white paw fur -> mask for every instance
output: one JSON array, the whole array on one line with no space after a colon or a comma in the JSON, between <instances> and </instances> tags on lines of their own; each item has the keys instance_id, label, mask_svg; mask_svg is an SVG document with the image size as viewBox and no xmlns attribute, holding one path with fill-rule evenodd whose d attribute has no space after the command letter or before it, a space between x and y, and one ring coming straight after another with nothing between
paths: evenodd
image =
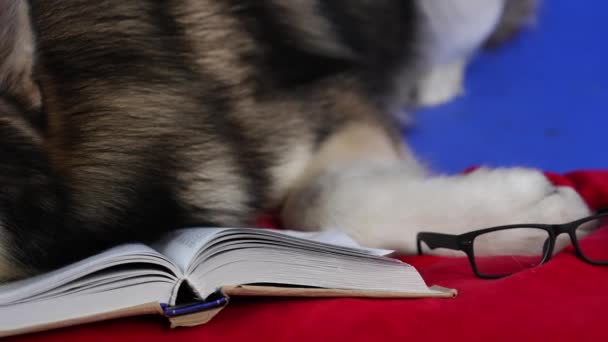
<instances>
[{"instance_id":1,"label":"white paw fur","mask_svg":"<svg viewBox=\"0 0 608 342\"><path fill-rule=\"evenodd\" d=\"M518 223L563 223L583 217L590 213L589 208L575 191L569 188L553 186L540 171L528 169L480 169L469 174L446 177L408 177L405 165L363 165L351 165L350 169L328 172L306 187L295 192L288 200L283 212L284 223L290 228L310 230L325 229L342 229L365 246L394 249L406 254L414 254L416 250L416 233L423 231L457 234L488 227ZM494 248L484 252L488 254L499 253L501 246L507 247L530 240L524 236L508 235Z\"/></svg>"}]
</instances>

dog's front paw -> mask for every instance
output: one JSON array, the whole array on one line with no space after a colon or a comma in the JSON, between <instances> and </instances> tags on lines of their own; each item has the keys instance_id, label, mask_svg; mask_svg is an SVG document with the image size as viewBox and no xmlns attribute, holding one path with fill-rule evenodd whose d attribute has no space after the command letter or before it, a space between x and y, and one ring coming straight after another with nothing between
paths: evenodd
<instances>
[{"instance_id":1,"label":"dog's front paw","mask_svg":"<svg viewBox=\"0 0 608 342\"><path fill-rule=\"evenodd\" d=\"M528 223L562 223L574 220L590 214L590 209L576 191L569 187L562 187L554 186L539 170L520 168L510 169L480 169L470 174L471 190L487 192L487 198L490 205L500 206L506 209L504 213L510 216L502 219L496 224L502 224L523 222Z\"/></svg>"},{"instance_id":2,"label":"dog's front paw","mask_svg":"<svg viewBox=\"0 0 608 342\"><path fill-rule=\"evenodd\" d=\"M283 221L290 227L310 230L342 228L363 245L397 250L402 253L411 254L416 253L416 233L426 231L450 234L460 234L483 228L522 223L559 223L568 222L588 215L590 210L581 198L573 189L555 186L538 170L518 168L508 169L480 169L468 174L449 177L411 177L400 166L373 167L367 166L325 174L290 196L283 210ZM512 245L526 237L515 234L505 234L504 245Z\"/></svg>"},{"instance_id":3,"label":"dog's front paw","mask_svg":"<svg viewBox=\"0 0 608 342\"><path fill-rule=\"evenodd\" d=\"M569 187L558 187L549 182L540 171L528 169L507 169L491 170L483 169L469 175L474 178L484 178L489 189L490 183L495 183L501 179L502 191L490 197L494 206L502 206L506 209L501 214L494 217L490 215L487 219L496 221L486 223L487 227L511 224L541 223L548 224L567 223L591 214L591 210L577 192ZM497 232L480 238L476 243L476 255L538 255L543 252L544 243L548 237L547 232L540 230L524 228ZM565 234L558 238L555 247L555 252L559 251L569 243L569 239ZM576 234L582 237L591 231L581 231ZM503 196L502 201L496 196Z\"/></svg>"},{"instance_id":4,"label":"dog's front paw","mask_svg":"<svg viewBox=\"0 0 608 342\"><path fill-rule=\"evenodd\" d=\"M533 217L537 215L539 221L549 223L563 223L575 220L591 214L591 210L577 192L573 189L569 187L554 187L554 191L540 200L538 203L530 208L531 213L527 214Z\"/></svg>"}]
</instances>

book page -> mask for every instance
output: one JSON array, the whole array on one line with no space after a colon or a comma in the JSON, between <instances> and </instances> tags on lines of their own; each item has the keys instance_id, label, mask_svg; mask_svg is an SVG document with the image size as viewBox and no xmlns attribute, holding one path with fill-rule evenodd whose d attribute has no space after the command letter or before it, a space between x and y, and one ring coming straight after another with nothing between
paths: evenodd
<instances>
[{"instance_id":1,"label":"book page","mask_svg":"<svg viewBox=\"0 0 608 342\"><path fill-rule=\"evenodd\" d=\"M116 247L99 254L51 272L22 280L0 285L0 306L7 305L38 297L47 292L57 293L60 288L65 286L69 287L70 283L82 278L112 267L124 265L127 269L129 264L140 264L134 271L140 270L142 263L160 267L168 278L176 278L182 274L176 267L163 256L149 247L142 244L128 244ZM87 281L93 282L100 281L99 277L112 277L112 272L92 276Z\"/></svg>"},{"instance_id":2,"label":"book page","mask_svg":"<svg viewBox=\"0 0 608 342\"><path fill-rule=\"evenodd\" d=\"M320 243L352 249L356 249L359 252L376 256L385 256L394 252L389 250L366 248L361 246L353 239L344 232L337 230L317 232L308 232L284 230L267 230L251 228L188 228L178 230L167 235L160 241L152 245L153 248L173 261L180 269L185 274L196 258L205 248L217 238L233 236L235 240L245 239L244 235L263 236L270 234L279 238L282 236L293 237L315 243Z\"/></svg>"},{"instance_id":3,"label":"book page","mask_svg":"<svg viewBox=\"0 0 608 342\"><path fill-rule=\"evenodd\" d=\"M151 245L154 249L165 256L180 268L181 273L185 271L201 249L219 233L229 229L225 228L187 228L174 231L168 234L160 241Z\"/></svg>"},{"instance_id":4,"label":"book page","mask_svg":"<svg viewBox=\"0 0 608 342\"><path fill-rule=\"evenodd\" d=\"M192 228L176 231L154 247L170 258L184 270L188 281L197 295L203 299L223 286L249 284L280 284L293 286L380 292L392 292L410 295L414 294L429 295L433 293L414 268L397 260L384 257L392 251L363 248L342 231L308 232L280 231L248 228Z\"/></svg>"},{"instance_id":5,"label":"book page","mask_svg":"<svg viewBox=\"0 0 608 342\"><path fill-rule=\"evenodd\" d=\"M386 256L395 252L393 250L377 249L364 247L359 244L354 239L344 232L339 230L330 230L315 232L307 232L287 230L277 231L279 233L303 239L344 247L357 249L369 253L370 255L381 256Z\"/></svg>"},{"instance_id":6,"label":"book page","mask_svg":"<svg viewBox=\"0 0 608 342\"><path fill-rule=\"evenodd\" d=\"M271 284L295 287L315 287L320 288L395 293L428 295L432 292L416 270L411 266L397 260L369 255L357 255L326 250L316 250L295 245L285 246L252 241L209 256L205 261L199 264L189 275L189 279L199 295L204 298L221 287L237 285Z\"/></svg>"}]
</instances>

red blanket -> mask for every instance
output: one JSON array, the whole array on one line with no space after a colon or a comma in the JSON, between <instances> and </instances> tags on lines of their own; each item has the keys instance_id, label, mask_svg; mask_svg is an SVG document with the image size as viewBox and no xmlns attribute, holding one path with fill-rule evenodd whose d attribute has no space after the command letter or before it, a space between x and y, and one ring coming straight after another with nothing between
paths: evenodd
<instances>
[{"instance_id":1,"label":"red blanket","mask_svg":"<svg viewBox=\"0 0 608 342\"><path fill-rule=\"evenodd\" d=\"M427 341L608 341L608 267L589 265L576 258L571 249L566 249L543 266L498 280L481 280L473 275L466 260L435 257L412 257L405 260L417 267L429 284L438 284L459 289L459 296L455 299L387 300L339 299L307 300L279 299L239 299L234 301L209 324L193 328L170 330L162 318L140 317L100 323L15 338L20 341L63 341L75 339L87 341L143 341L307 341ZM608 171L587 171L560 175L548 175L556 184L572 186L579 191L592 208L608 206ZM604 227L583 242L597 248L608 248L608 227Z\"/></svg>"}]
</instances>

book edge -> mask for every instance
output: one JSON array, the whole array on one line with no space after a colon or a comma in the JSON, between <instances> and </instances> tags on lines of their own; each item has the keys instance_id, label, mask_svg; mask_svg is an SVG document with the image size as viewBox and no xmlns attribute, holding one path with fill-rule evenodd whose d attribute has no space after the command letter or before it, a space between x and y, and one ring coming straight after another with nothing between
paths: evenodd
<instances>
[{"instance_id":1,"label":"book edge","mask_svg":"<svg viewBox=\"0 0 608 342\"><path fill-rule=\"evenodd\" d=\"M163 310L161 304L158 302L152 302L131 307L108 312L71 319L39 325L31 327L9 330L0 331L0 338L4 337L27 334L51 330L85 324L134 316L151 315L163 315Z\"/></svg>"},{"instance_id":2,"label":"book edge","mask_svg":"<svg viewBox=\"0 0 608 342\"><path fill-rule=\"evenodd\" d=\"M436 298L454 298L457 294L457 290L436 286L429 287L429 292L402 292L336 289L281 287L246 285L222 286L221 291L226 297L226 304L212 309L168 318L171 328L196 326L208 323L228 305L230 297L249 297L253 296L264 297L345 298L395 299ZM5 337L32 333L115 319L143 315L158 315L165 316L165 309L158 301L109 312L35 326L20 329L0 331L0 337Z\"/></svg>"},{"instance_id":3,"label":"book edge","mask_svg":"<svg viewBox=\"0 0 608 342\"><path fill-rule=\"evenodd\" d=\"M410 298L454 298L457 294L456 290L438 286L434 286L430 287L428 292L407 292L387 291L340 289L310 288L261 286L247 285L237 285L235 286L226 286L222 287L222 292L227 296L255 296L278 297L294 297L329 298L343 298L347 297L356 298L396 299L401 298L405 299Z\"/></svg>"},{"instance_id":4,"label":"book edge","mask_svg":"<svg viewBox=\"0 0 608 342\"><path fill-rule=\"evenodd\" d=\"M414 292L369 291L363 290L335 289L284 287L261 286L249 285L235 285L221 287L221 292L227 299L224 305L210 310L172 317L168 318L172 328L187 327L191 327L205 324L209 322L225 308L227 307L230 301L230 297L254 297L315 298L358 298L381 299L407 299L430 298L453 298L457 296L457 290L438 286L433 286L429 288L429 292L420 293Z\"/></svg>"}]
</instances>

